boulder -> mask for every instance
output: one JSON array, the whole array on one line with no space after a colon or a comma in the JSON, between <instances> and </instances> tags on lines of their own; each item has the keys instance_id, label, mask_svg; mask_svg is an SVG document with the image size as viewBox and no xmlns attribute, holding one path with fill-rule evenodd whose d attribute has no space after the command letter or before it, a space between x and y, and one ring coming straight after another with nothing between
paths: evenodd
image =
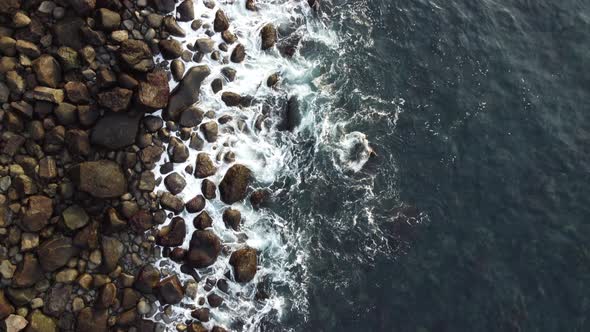
<instances>
[{"instance_id":1,"label":"boulder","mask_svg":"<svg viewBox=\"0 0 590 332\"><path fill-rule=\"evenodd\" d=\"M244 61L246 55L245 48L242 44L238 44L233 50L230 57L230 60L235 63L240 63L243 61Z\"/></svg>"},{"instance_id":2,"label":"boulder","mask_svg":"<svg viewBox=\"0 0 590 332\"><path fill-rule=\"evenodd\" d=\"M165 226L158 231L156 238L156 243L161 246L170 247L182 246L186 233L186 225L184 219L180 217L174 217L171 221L169 225Z\"/></svg>"},{"instance_id":3,"label":"boulder","mask_svg":"<svg viewBox=\"0 0 590 332\"><path fill-rule=\"evenodd\" d=\"M173 172L165 177L164 182L166 188L174 195L178 194L179 193L184 189L186 185L186 181L179 173L175 172Z\"/></svg>"},{"instance_id":4,"label":"boulder","mask_svg":"<svg viewBox=\"0 0 590 332\"><path fill-rule=\"evenodd\" d=\"M133 39L129 39L122 42L119 52L120 52L120 57L123 63L133 70L140 72L147 72L154 68L153 56L149 47L145 42L138 40Z\"/></svg>"},{"instance_id":5,"label":"boulder","mask_svg":"<svg viewBox=\"0 0 590 332\"><path fill-rule=\"evenodd\" d=\"M40 264L44 271L50 272L54 271L66 265L70 258L74 256L77 252L76 248L73 246L71 238L57 236L42 243L37 250L37 254L39 258Z\"/></svg>"},{"instance_id":6,"label":"boulder","mask_svg":"<svg viewBox=\"0 0 590 332\"><path fill-rule=\"evenodd\" d=\"M226 105L231 107L240 105L241 100L241 96L237 93L227 91L222 93L222 100Z\"/></svg>"},{"instance_id":7,"label":"boulder","mask_svg":"<svg viewBox=\"0 0 590 332\"><path fill-rule=\"evenodd\" d=\"M189 156L189 150L184 143L179 138L173 137L170 141L168 148L168 155L170 156L170 160L175 163L179 163L183 162L187 160Z\"/></svg>"},{"instance_id":8,"label":"boulder","mask_svg":"<svg viewBox=\"0 0 590 332\"><path fill-rule=\"evenodd\" d=\"M183 50L182 46L180 42L174 39L169 39L167 40L161 40L158 45L160 49L162 56L166 59L170 60L178 58L182 55Z\"/></svg>"},{"instance_id":9,"label":"boulder","mask_svg":"<svg viewBox=\"0 0 590 332\"><path fill-rule=\"evenodd\" d=\"M163 20L162 22L165 29L167 31L173 36L180 37L185 37L186 35L185 31L184 30L178 23L174 17L170 16L166 16Z\"/></svg>"},{"instance_id":10,"label":"boulder","mask_svg":"<svg viewBox=\"0 0 590 332\"><path fill-rule=\"evenodd\" d=\"M31 232L35 232L39 231L44 228L47 224L49 219L53 213L53 203L51 199L45 196L36 195L29 197L28 202L27 208L24 213L22 220L21 220L23 228L27 231Z\"/></svg>"},{"instance_id":11,"label":"boulder","mask_svg":"<svg viewBox=\"0 0 590 332\"><path fill-rule=\"evenodd\" d=\"M198 178L205 178L214 175L217 170L213 162L207 153L199 153L197 156L194 175Z\"/></svg>"},{"instance_id":12,"label":"boulder","mask_svg":"<svg viewBox=\"0 0 590 332\"><path fill-rule=\"evenodd\" d=\"M147 74L147 81L140 81L138 89L137 98L139 105L149 109L161 109L167 106L170 93L167 74L163 71L159 70L151 73Z\"/></svg>"},{"instance_id":13,"label":"boulder","mask_svg":"<svg viewBox=\"0 0 590 332\"><path fill-rule=\"evenodd\" d=\"M191 316L196 319L197 319L202 322L208 322L210 319L210 312L209 308L197 308L191 312Z\"/></svg>"},{"instance_id":14,"label":"boulder","mask_svg":"<svg viewBox=\"0 0 590 332\"><path fill-rule=\"evenodd\" d=\"M203 268L212 265L216 261L218 256L221 251L221 241L212 231L208 230L202 231L203 230L198 230L193 233L186 258L186 263L191 266L197 268Z\"/></svg>"},{"instance_id":15,"label":"boulder","mask_svg":"<svg viewBox=\"0 0 590 332\"><path fill-rule=\"evenodd\" d=\"M171 120L177 120L183 110L192 105L198 100L200 87L202 82L210 73L209 67L205 65L201 65L199 66L195 66L189 69L178 85L173 91L167 108L164 113L164 117Z\"/></svg>"},{"instance_id":16,"label":"boulder","mask_svg":"<svg viewBox=\"0 0 590 332\"><path fill-rule=\"evenodd\" d=\"M221 10L217 10L214 21L214 31L217 32L222 32L228 30L229 26L229 21L227 17L223 11Z\"/></svg>"},{"instance_id":17,"label":"boulder","mask_svg":"<svg viewBox=\"0 0 590 332\"><path fill-rule=\"evenodd\" d=\"M213 221L212 219L206 211L202 211L198 216L194 218L193 223L193 224L195 228L200 230L204 230L212 226Z\"/></svg>"},{"instance_id":18,"label":"boulder","mask_svg":"<svg viewBox=\"0 0 590 332\"><path fill-rule=\"evenodd\" d=\"M202 121L204 116L204 112L198 108L194 106L188 108L183 111L180 117L179 124L184 127L191 127L198 126Z\"/></svg>"},{"instance_id":19,"label":"boulder","mask_svg":"<svg viewBox=\"0 0 590 332\"><path fill-rule=\"evenodd\" d=\"M29 324L27 327L26 332L58 332L59 330L57 325L54 319L49 317L45 315L39 310L34 310L27 318Z\"/></svg>"},{"instance_id":20,"label":"boulder","mask_svg":"<svg viewBox=\"0 0 590 332\"><path fill-rule=\"evenodd\" d=\"M198 38L195 43L195 49L196 49L203 53L208 53L212 52L215 46L215 42L212 39L208 38Z\"/></svg>"},{"instance_id":21,"label":"boulder","mask_svg":"<svg viewBox=\"0 0 590 332\"><path fill-rule=\"evenodd\" d=\"M251 281L254 277L256 273L257 269L257 253L255 249L251 248L244 248L236 251L231 255L229 263L233 266L235 280L238 282L247 282Z\"/></svg>"},{"instance_id":22,"label":"boulder","mask_svg":"<svg viewBox=\"0 0 590 332\"><path fill-rule=\"evenodd\" d=\"M272 48L275 44L277 40L277 33L276 29L273 25L269 23L264 26L261 30L260 34L262 39L261 46L262 50L266 50Z\"/></svg>"},{"instance_id":23,"label":"boulder","mask_svg":"<svg viewBox=\"0 0 590 332\"><path fill-rule=\"evenodd\" d=\"M112 271L117 267L119 259L123 256L124 250L124 246L122 242L117 239L113 237L103 236L101 241L102 247L102 266L104 271L108 273Z\"/></svg>"},{"instance_id":24,"label":"boulder","mask_svg":"<svg viewBox=\"0 0 590 332\"><path fill-rule=\"evenodd\" d=\"M200 211L204 209L206 202L205 198L201 195L197 195L185 204L186 208L189 213L195 213Z\"/></svg>"},{"instance_id":25,"label":"boulder","mask_svg":"<svg viewBox=\"0 0 590 332\"><path fill-rule=\"evenodd\" d=\"M97 198L112 198L122 196L127 190L127 185L125 177L119 165L109 160L98 160L100 161L83 162L76 165L70 171L70 175L72 179L77 185L80 190L90 194Z\"/></svg>"},{"instance_id":26,"label":"boulder","mask_svg":"<svg viewBox=\"0 0 590 332\"><path fill-rule=\"evenodd\" d=\"M246 196L247 190L253 173L245 166L240 164L235 164L226 173L219 186L221 196L221 200L227 204L231 204L243 200Z\"/></svg>"},{"instance_id":27,"label":"boulder","mask_svg":"<svg viewBox=\"0 0 590 332\"><path fill-rule=\"evenodd\" d=\"M200 128L204 135L206 140L211 143L215 142L217 140L218 136L218 125L216 121L209 121L202 124L201 124Z\"/></svg>"},{"instance_id":28,"label":"boulder","mask_svg":"<svg viewBox=\"0 0 590 332\"><path fill-rule=\"evenodd\" d=\"M44 54L34 61L33 62L33 70L35 73L37 80L39 84L53 88L57 88L62 79L61 68L57 60L50 55Z\"/></svg>"},{"instance_id":29,"label":"boulder","mask_svg":"<svg viewBox=\"0 0 590 332\"><path fill-rule=\"evenodd\" d=\"M160 272L156 268L149 264L145 265L139 270L134 283L134 288L141 292L145 294L151 294L156 286L160 279Z\"/></svg>"},{"instance_id":30,"label":"boulder","mask_svg":"<svg viewBox=\"0 0 590 332\"><path fill-rule=\"evenodd\" d=\"M160 281L156 286L158 297L163 304L176 304L180 302L184 296L184 291L182 285L180 281L176 275L172 275Z\"/></svg>"},{"instance_id":31,"label":"boulder","mask_svg":"<svg viewBox=\"0 0 590 332\"><path fill-rule=\"evenodd\" d=\"M163 208L167 210L172 211L176 213L181 213L184 209L184 202L179 198L167 192L165 192L160 199L160 203L162 207Z\"/></svg>"},{"instance_id":32,"label":"boulder","mask_svg":"<svg viewBox=\"0 0 590 332\"><path fill-rule=\"evenodd\" d=\"M239 210L229 208L224 211L222 218L226 227L231 228L236 231L240 229L239 228L241 221L241 214Z\"/></svg>"},{"instance_id":33,"label":"boulder","mask_svg":"<svg viewBox=\"0 0 590 332\"><path fill-rule=\"evenodd\" d=\"M103 92L98 94L98 101L99 105L109 109L114 112L118 112L127 110L130 104L131 99L133 94L133 91L126 89L117 87L109 91Z\"/></svg>"},{"instance_id":34,"label":"boulder","mask_svg":"<svg viewBox=\"0 0 590 332\"><path fill-rule=\"evenodd\" d=\"M139 126L139 123L142 118L141 114L135 114L131 115L120 113L109 113L99 120L93 129L91 136L91 140L92 144L95 144L111 150L117 150L125 147L134 144L137 134Z\"/></svg>"},{"instance_id":35,"label":"boulder","mask_svg":"<svg viewBox=\"0 0 590 332\"><path fill-rule=\"evenodd\" d=\"M194 7L193 0L185 0L176 8L178 17L177 20L182 22L186 22L194 20L195 16L194 11Z\"/></svg>"}]
</instances>

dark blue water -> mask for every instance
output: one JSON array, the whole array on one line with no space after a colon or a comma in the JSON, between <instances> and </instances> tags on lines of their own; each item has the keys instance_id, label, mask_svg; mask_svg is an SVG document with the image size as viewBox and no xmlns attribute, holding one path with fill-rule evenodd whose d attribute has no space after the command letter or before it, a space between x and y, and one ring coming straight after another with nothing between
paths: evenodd
<instances>
[{"instance_id":1,"label":"dark blue water","mask_svg":"<svg viewBox=\"0 0 590 332\"><path fill-rule=\"evenodd\" d=\"M377 154L358 172L344 171L335 165L333 149L318 147L318 136L303 132L298 150L302 183L285 196L277 210L297 228L305 231L309 254L307 287L308 313L290 312L281 324L268 323L262 330L339 331L590 331L590 1L574 0L435 0L323 0L320 15L328 28L337 32L342 42L338 51L308 42L301 54L319 62L317 70L336 91L332 103L321 111L346 132L364 132Z\"/></svg>"}]
</instances>

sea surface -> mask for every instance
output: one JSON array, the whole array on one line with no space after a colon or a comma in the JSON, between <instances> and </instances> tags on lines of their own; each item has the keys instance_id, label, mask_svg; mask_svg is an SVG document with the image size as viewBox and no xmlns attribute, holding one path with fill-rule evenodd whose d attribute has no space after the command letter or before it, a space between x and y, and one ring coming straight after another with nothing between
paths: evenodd
<instances>
[{"instance_id":1,"label":"sea surface","mask_svg":"<svg viewBox=\"0 0 590 332\"><path fill-rule=\"evenodd\" d=\"M250 52L246 63L238 68L238 79L228 88L255 96L260 102L240 113L252 130L224 135L235 138L237 159L254 169L258 188L270 188L273 200L259 211L244 203L246 241L261 252L261 268L256 279L270 298L262 302L254 299L255 289L212 318L238 330L265 331L389 331L418 332L471 331L590 331L590 0L322 0L316 12L305 1L261 0L255 16L242 9L243 1L218 1L235 25L243 27L243 36L252 36L248 51L259 46L256 36L265 22L277 24L281 41L299 40L294 57L284 57L278 50ZM254 131L256 115L273 113L296 101L300 122L291 132L272 125ZM281 91L258 87L270 73L281 72ZM203 103L224 110L218 97L203 92ZM212 273L222 276L226 267L219 265Z\"/></svg>"}]
</instances>

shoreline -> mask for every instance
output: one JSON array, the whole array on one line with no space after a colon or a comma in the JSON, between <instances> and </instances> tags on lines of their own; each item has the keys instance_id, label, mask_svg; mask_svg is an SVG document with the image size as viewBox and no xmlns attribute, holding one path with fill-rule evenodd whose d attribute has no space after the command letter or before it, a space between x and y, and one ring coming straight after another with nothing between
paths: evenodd
<instances>
[{"instance_id":1,"label":"shoreline","mask_svg":"<svg viewBox=\"0 0 590 332\"><path fill-rule=\"evenodd\" d=\"M131 1L107 0L29 1L7 0L0 5L0 118L2 122L0 176L0 215L1 263L0 318L10 331L155 331L167 327L144 317L153 317L180 331L226 331L232 328L215 325L209 314L222 304L232 283L247 284L257 277L258 251L245 244L227 246L213 229L222 225L231 232L239 232L243 217L231 204L245 202L255 207L263 205L268 192L251 189L253 171L238 162L231 147L216 156L201 151L204 145L218 144L218 137L232 119L192 105L199 102L198 90L212 89L228 107L239 109L252 105L254 98L229 91L222 86L234 80L237 72L228 66L207 87L200 84L212 74L208 65L199 64L205 56L221 63L242 63L250 51L232 31L232 22L211 0L202 3L211 10L216 9L214 17L198 17L192 1L155 0L153 9L146 0ZM215 280L203 278L195 270L209 267L222 258L227 262L225 278ZM261 50L278 48L279 32L271 23L261 28ZM193 298L192 321L173 321L173 307ZM186 36L188 23L193 30L203 29L209 37L221 36L222 42L204 37L183 45L179 40ZM187 186L187 173L199 179L201 194L179 198ZM226 207L221 216L210 216L205 206L218 196ZM162 256L194 279L154 266ZM291 129L297 124L288 107L286 120L279 121L282 129ZM279 74L273 74L260 83L272 88L279 83ZM279 52L284 56L292 56L297 45L288 42ZM197 161L180 173L176 166L190 159ZM244 9L256 13L256 2L246 1ZM179 216L184 210L194 221ZM179 82L171 91L169 79ZM259 120L254 127L260 129L265 121ZM205 297L200 290L209 290Z\"/></svg>"}]
</instances>

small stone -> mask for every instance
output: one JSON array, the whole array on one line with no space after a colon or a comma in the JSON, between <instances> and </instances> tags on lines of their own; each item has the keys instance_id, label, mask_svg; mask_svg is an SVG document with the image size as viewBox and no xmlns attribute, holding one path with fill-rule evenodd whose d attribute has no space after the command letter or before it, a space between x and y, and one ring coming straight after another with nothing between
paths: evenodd
<instances>
[{"instance_id":1,"label":"small stone","mask_svg":"<svg viewBox=\"0 0 590 332\"><path fill-rule=\"evenodd\" d=\"M171 70L173 78L176 81L180 81L182 78L184 74L185 68L184 62L178 59L176 59L172 61L171 66Z\"/></svg>"},{"instance_id":2,"label":"small stone","mask_svg":"<svg viewBox=\"0 0 590 332\"><path fill-rule=\"evenodd\" d=\"M54 89L46 87L38 87L40 86L34 88L33 93L33 98L40 101L45 101L50 102L56 104L61 104L64 100L64 91L61 89Z\"/></svg>"},{"instance_id":3,"label":"small stone","mask_svg":"<svg viewBox=\"0 0 590 332\"><path fill-rule=\"evenodd\" d=\"M204 231L198 230L193 233L190 243L189 251L186 258L186 263L191 266L197 268L203 268L211 265L216 261L218 256L221 251L221 244L220 240L212 231L206 230Z\"/></svg>"},{"instance_id":4,"label":"small stone","mask_svg":"<svg viewBox=\"0 0 590 332\"><path fill-rule=\"evenodd\" d=\"M207 296L207 300L210 306L214 308L221 306L221 305L223 302L223 298L218 295L214 293L212 293Z\"/></svg>"},{"instance_id":5,"label":"small stone","mask_svg":"<svg viewBox=\"0 0 590 332\"><path fill-rule=\"evenodd\" d=\"M210 73L210 69L205 65L201 65L190 68L179 84L173 91L167 108L164 113L164 119L177 120L181 113L183 111L188 107L198 101L200 87L202 82Z\"/></svg>"},{"instance_id":6,"label":"small stone","mask_svg":"<svg viewBox=\"0 0 590 332\"><path fill-rule=\"evenodd\" d=\"M22 40L17 40L15 47L16 47L17 52L28 57L32 59L34 59L38 58L41 54L41 53L39 49L35 44L28 41Z\"/></svg>"},{"instance_id":7,"label":"small stone","mask_svg":"<svg viewBox=\"0 0 590 332\"><path fill-rule=\"evenodd\" d=\"M199 308L192 311L191 314L192 317L197 319L202 322L208 322L210 319L210 310L207 308Z\"/></svg>"},{"instance_id":8,"label":"small stone","mask_svg":"<svg viewBox=\"0 0 590 332\"><path fill-rule=\"evenodd\" d=\"M14 14L12 21L15 28L22 28L30 25L31 21L31 20L24 12L20 11L19 11Z\"/></svg>"},{"instance_id":9,"label":"small stone","mask_svg":"<svg viewBox=\"0 0 590 332\"><path fill-rule=\"evenodd\" d=\"M226 105L231 107L240 105L241 100L241 96L237 93L231 92L225 91L227 92L223 92L222 96L222 100Z\"/></svg>"},{"instance_id":10,"label":"small stone","mask_svg":"<svg viewBox=\"0 0 590 332\"><path fill-rule=\"evenodd\" d=\"M62 213L62 217L66 226L71 230L75 230L84 227L89 221L89 217L84 209L77 205L73 205L65 209Z\"/></svg>"},{"instance_id":11,"label":"small stone","mask_svg":"<svg viewBox=\"0 0 590 332\"><path fill-rule=\"evenodd\" d=\"M179 41L172 39L168 40L161 40L159 43L160 50L162 54L165 59L174 59L179 58L182 54L182 50L183 52L182 46Z\"/></svg>"},{"instance_id":12,"label":"small stone","mask_svg":"<svg viewBox=\"0 0 590 332\"><path fill-rule=\"evenodd\" d=\"M39 177L40 177L45 180L50 180L56 178L58 174L56 161L55 158L51 157L45 157L39 161Z\"/></svg>"},{"instance_id":13,"label":"small stone","mask_svg":"<svg viewBox=\"0 0 590 332\"><path fill-rule=\"evenodd\" d=\"M63 46L58 49L57 54L63 69L66 71L78 69L81 67L81 64L78 53L72 48L65 46Z\"/></svg>"},{"instance_id":14,"label":"small stone","mask_svg":"<svg viewBox=\"0 0 590 332\"><path fill-rule=\"evenodd\" d=\"M201 186L201 191L204 197L211 200L215 198L216 196L216 186L212 181L208 179L204 179Z\"/></svg>"},{"instance_id":15,"label":"small stone","mask_svg":"<svg viewBox=\"0 0 590 332\"><path fill-rule=\"evenodd\" d=\"M47 293L45 299L45 303L44 307L43 312L47 314L58 318L64 313L69 302L72 291L72 287L73 286L69 285L58 284L51 287Z\"/></svg>"},{"instance_id":16,"label":"small stone","mask_svg":"<svg viewBox=\"0 0 590 332\"><path fill-rule=\"evenodd\" d=\"M54 2L50 1L44 1L39 5L38 10L38 11L44 14L48 14L47 15L52 13L56 6Z\"/></svg>"},{"instance_id":17,"label":"small stone","mask_svg":"<svg viewBox=\"0 0 590 332\"><path fill-rule=\"evenodd\" d=\"M207 141L212 143L216 141L218 136L218 126L217 122L213 121L209 121L202 124L200 128L204 135Z\"/></svg>"},{"instance_id":18,"label":"small stone","mask_svg":"<svg viewBox=\"0 0 590 332\"><path fill-rule=\"evenodd\" d=\"M13 285L20 288L24 288L33 286L34 284L43 279L43 271L35 255L31 254L25 254L23 261L19 263L18 267L13 277Z\"/></svg>"},{"instance_id":19,"label":"small stone","mask_svg":"<svg viewBox=\"0 0 590 332\"><path fill-rule=\"evenodd\" d=\"M121 23L121 17L118 13L105 8L100 8L97 12L96 20L98 25L101 29L111 31L117 29Z\"/></svg>"},{"instance_id":20,"label":"small stone","mask_svg":"<svg viewBox=\"0 0 590 332\"><path fill-rule=\"evenodd\" d=\"M28 325L28 321L23 317L19 315L10 314L5 320L6 328L6 332L17 332L22 330ZM2 317L1 316L0 314L0 320Z\"/></svg>"},{"instance_id":21,"label":"small stone","mask_svg":"<svg viewBox=\"0 0 590 332\"><path fill-rule=\"evenodd\" d=\"M12 264L9 260L3 260L0 264L0 275L5 279L11 279L13 276L16 270L16 266Z\"/></svg>"},{"instance_id":22,"label":"small stone","mask_svg":"<svg viewBox=\"0 0 590 332\"><path fill-rule=\"evenodd\" d=\"M182 22L186 22L191 21L195 18L194 11L194 7L193 0L185 0L176 8L177 12L177 20Z\"/></svg>"},{"instance_id":23,"label":"small stone","mask_svg":"<svg viewBox=\"0 0 590 332\"><path fill-rule=\"evenodd\" d=\"M198 38L195 43L195 49L196 49L203 53L209 53L213 51L215 44L215 43L212 39L208 38Z\"/></svg>"},{"instance_id":24,"label":"small stone","mask_svg":"<svg viewBox=\"0 0 590 332\"><path fill-rule=\"evenodd\" d=\"M172 36L181 37L185 37L186 35L185 31L184 30L172 16L168 16L163 19L163 23L164 27Z\"/></svg>"},{"instance_id":25,"label":"small stone","mask_svg":"<svg viewBox=\"0 0 590 332\"><path fill-rule=\"evenodd\" d=\"M129 67L134 70L141 72L147 72L154 67L153 57L151 51L149 47L145 42L139 40L129 39L121 43L120 54L122 61Z\"/></svg>"},{"instance_id":26,"label":"small stone","mask_svg":"<svg viewBox=\"0 0 590 332\"><path fill-rule=\"evenodd\" d=\"M64 87L67 97L72 104L88 104L90 100L89 92L85 84L78 82L72 82L65 83Z\"/></svg>"},{"instance_id":27,"label":"small stone","mask_svg":"<svg viewBox=\"0 0 590 332\"><path fill-rule=\"evenodd\" d=\"M107 283L100 289L97 305L98 308L108 308L112 306L115 302L117 295L117 287L112 283Z\"/></svg>"},{"instance_id":28,"label":"small stone","mask_svg":"<svg viewBox=\"0 0 590 332\"><path fill-rule=\"evenodd\" d=\"M46 226L49 219L53 213L53 203L51 199L47 197L38 195L29 197L28 206L25 212L22 220L22 224L26 230L32 232L36 232L42 229Z\"/></svg>"},{"instance_id":29,"label":"small stone","mask_svg":"<svg viewBox=\"0 0 590 332\"><path fill-rule=\"evenodd\" d=\"M261 46L262 50L266 50L272 48L275 44L277 40L277 32L274 26L275 25L273 25L269 23L264 26L261 30L261 37L262 41Z\"/></svg>"},{"instance_id":30,"label":"small stone","mask_svg":"<svg viewBox=\"0 0 590 332\"><path fill-rule=\"evenodd\" d=\"M23 233L21 236L21 251L28 251L38 247L39 243L39 235L35 233Z\"/></svg>"},{"instance_id":31,"label":"small stone","mask_svg":"<svg viewBox=\"0 0 590 332\"><path fill-rule=\"evenodd\" d=\"M67 284L73 283L76 279L78 276L78 271L75 269L66 269L61 271L60 271L56 274L55 278L56 282Z\"/></svg>"},{"instance_id":32,"label":"small stone","mask_svg":"<svg viewBox=\"0 0 590 332\"><path fill-rule=\"evenodd\" d=\"M237 37L231 31L227 30L222 33L222 39L228 44L233 44L236 40L237 42Z\"/></svg>"},{"instance_id":33,"label":"small stone","mask_svg":"<svg viewBox=\"0 0 590 332\"><path fill-rule=\"evenodd\" d=\"M158 232L156 239L156 244L167 247L172 247L179 246L183 244L186 233L186 226L183 218L178 217L174 217L169 225L165 226L160 230Z\"/></svg>"},{"instance_id":34,"label":"small stone","mask_svg":"<svg viewBox=\"0 0 590 332\"><path fill-rule=\"evenodd\" d=\"M193 106L188 108L182 112L179 122L180 125L184 127L191 127L198 126L201 122L203 119L204 114L203 111L198 108Z\"/></svg>"},{"instance_id":35,"label":"small stone","mask_svg":"<svg viewBox=\"0 0 590 332\"><path fill-rule=\"evenodd\" d=\"M173 137L170 141L168 148L168 154L172 162L176 163L180 163L184 162L188 159L189 155L189 150L179 138Z\"/></svg>"},{"instance_id":36,"label":"small stone","mask_svg":"<svg viewBox=\"0 0 590 332\"><path fill-rule=\"evenodd\" d=\"M106 115L100 119L94 128L91 135L91 142L93 143L112 150L120 149L133 144L135 142L137 135L140 121L143 117L136 115L120 114L116 113L112 113Z\"/></svg>"},{"instance_id":37,"label":"small stone","mask_svg":"<svg viewBox=\"0 0 590 332\"><path fill-rule=\"evenodd\" d=\"M156 268L149 264L147 264L140 269L135 280L134 287L141 292L147 294L151 294L153 290L156 286L160 279L160 272Z\"/></svg>"},{"instance_id":38,"label":"small stone","mask_svg":"<svg viewBox=\"0 0 590 332\"><path fill-rule=\"evenodd\" d=\"M193 221L193 224L195 228L200 230L204 230L212 226L213 221L209 215L206 211L202 211Z\"/></svg>"},{"instance_id":39,"label":"small stone","mask_svg":"<svg viewBox=\"0 0 590 332\"><path fill-rule=\"evenodd\" d=\"M124 247L122 242L113 237L103 236L101 241L102 245L103 268L107 272L113 271L117 267L119 259L123 256L124 251Z\"/></svg>"},{"instance_id":40,"label":"small stone","mask_svg":"<svg viewBox=\"0 0 590 332\"><path fill-rule=\"evenodd\" d=\"M139 85L137 97L140 105L150 109L159 109L167 107L170 92L167 75L164 71L159 70L152 73L147 74L147 81L140 82Z\"/></svg>"},{"instance_id":41,"label":"small stone","mask_svg":"<svg viewBox=\"0 0 590 332\"><path fill-rule=\"evenodd\" d=\"M53 319L49 317L44 315L40 310L34 310L28 317L29 324L27 327L27 332L57 332L59 331L56 323Z\"/></svg>"},{"instance_id":42,"label":"small stone","mask_svg":"<svg viewBox=\"0 0 590 332\"><path fill-rule=\"evenodd\" d=\"M59 84L62 79L61 72L61 68L58 62L52 56L44 54L34 61L33 62L33 69L36 75L37 81L41 84L53 88L57 88Z\"/></svg>"}]
</instances>

